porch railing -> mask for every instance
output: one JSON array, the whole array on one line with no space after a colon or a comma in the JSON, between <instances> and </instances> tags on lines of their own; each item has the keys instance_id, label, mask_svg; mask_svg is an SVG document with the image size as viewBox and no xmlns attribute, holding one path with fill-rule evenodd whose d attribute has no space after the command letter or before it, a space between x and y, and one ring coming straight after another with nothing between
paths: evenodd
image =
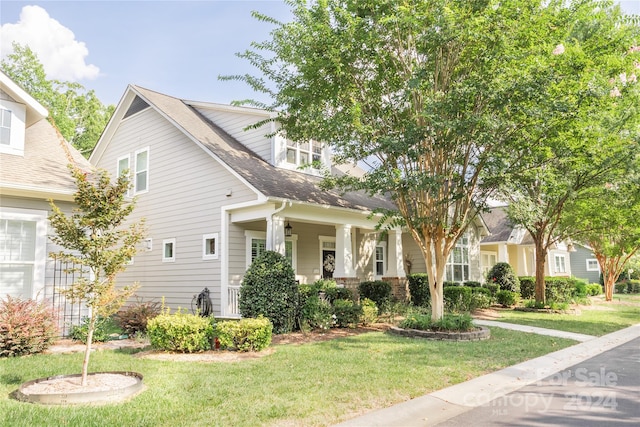
<instances>
[{"instance_id":1,"label":"porch railing","mask_svg":"<svg viewBox=\"0 0 640 427\"><path fill-rule=\"evenodd\" d=\"M239 307L238 306L240 290L240 286L227 286L227 310L226 315L233 317L240 317Z\"/></svg>"}]
</instances>

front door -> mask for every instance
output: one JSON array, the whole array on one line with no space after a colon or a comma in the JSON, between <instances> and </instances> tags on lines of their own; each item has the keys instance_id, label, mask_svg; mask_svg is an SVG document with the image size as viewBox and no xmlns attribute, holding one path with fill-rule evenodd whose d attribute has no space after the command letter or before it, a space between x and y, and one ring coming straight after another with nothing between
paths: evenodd
<instances>
[{"instance_id":1,"label":"front door","mask_svg":"<svg viewBox=\"0 0 640 427\"><path fill-rule=\"evenodd\" d=\"M323 250L322 253L323 265L322 263L323 271L323 279L332 279L335 268L335 250Z\"/></svg>"}]
</instances>

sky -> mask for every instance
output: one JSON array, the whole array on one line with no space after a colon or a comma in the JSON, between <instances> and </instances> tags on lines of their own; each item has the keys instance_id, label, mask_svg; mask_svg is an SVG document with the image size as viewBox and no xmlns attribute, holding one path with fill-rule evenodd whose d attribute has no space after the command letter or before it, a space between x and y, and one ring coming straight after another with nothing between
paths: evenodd
<instances>
[{"instance_id":1,"label":"sky","mask_svg":"<svg viewBox=\"0 0 640 427\"><path fill-rule=\"evenodd\" d=\"M255 10L282 21L287 21L292 17L288 6L281 0L243 1L202 0L198 1L131 0L22 1L0 0L0 59L11 53L13 41L29 46L38 56L44 67L48 78L81 83L87 90L94 90L104 104L117 104L129 83L184 99L227 104L235 100L251 98L267 102L263 95L255 94L244 82L219 80L218 75L257 74L257 70L235 54L249 48L251 42L268 40L273 25L259 21L250 15ZM628 13L640 14L640 0L620 0L620 6Z\"/></svg>"}]
</instances>

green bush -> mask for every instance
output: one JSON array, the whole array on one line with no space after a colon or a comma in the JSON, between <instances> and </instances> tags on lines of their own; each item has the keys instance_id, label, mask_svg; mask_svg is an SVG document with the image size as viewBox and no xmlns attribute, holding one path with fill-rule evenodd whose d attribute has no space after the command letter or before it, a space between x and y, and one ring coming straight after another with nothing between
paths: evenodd
<instances>
[{"instance_id":1,"label":"green bush","mask_svg":"<svg viewBox=\"0 0 640 427\"><path fill-rule=\"evenodd\" d=\"M416 312L418 311L412 311L400 322L399 327L405 329L429 330L431 325L431 315L426 313Z\"/></svg>"},{"instance_id":2,"label":"green bush","mask_svg":"<svg viewBox=\"0 0 640 427\"><path fill-rule=\"evenodd\" d=\"M307 297L301 310L299 322L302 330L313 329L320 329L327 330L333 325L332 316L332 311L331 304L326 300L322 299L316 294Z\"/></svg>"},{"instance_id":3,"label":"green bush","mask_svg":"<svg viewBox=\"0 0 640 427\"><path fill-rule=\"evenodd\" d=\"M0 301L0 357L11 357L38 353L47 349L59 335L56 317L51 307L41 302L29 299L14 298L8 296Z\"/></svg>"},{"instance_id":4,"label":"green bush","mask_svg":"<svg viewBox=\"0 0 640 427\"><path fill-rule=\"evenodd\" d=\"M262 315L272 321L274 333L286 333L291 331L294 327L299 303L298 286L296 282L294 272L290 264L284 256L274 251L266 251L255 259L245 274L240 288L239 305L240 314L247 318L255 318Z\"/></svg>"},{"instance_id":5,"label":"green bush","mask_svg":"<svg viewBox=\"0 0 640 427\"><path fill-rule=\"evenodd\" d=\"M529 276L519 276L520 288L520 294L523 299L530 299L535 297L535 277Z\"/></svg>"},{"instance_id":6,"label":"green bush","mask_svg":"<svg viewBox=\"0 0 640 427\"><path fill-rule=\"evenodd\" d=\"M387 306L391 299L391 286L388 282L382 281L367 281L359 284L360 299L367 298L375 302L379 310L382 311L383 307Z\"/></svg>"},{"instance_id":7,"label":"green bush","mask_svg":"<svg viewBox=\"0 0 640 427\"><path fill-rule=\"evenodd\" d=\"M575 279L574 284L574 296L583 297L587 295L587 283L581 280L577 279Z\"/></svg>"},{"instance_id":8,"label":"green bush","mask_svg":"<svg viewBox=\"0 0 640 427\"><path fill-rule=\"evenodd\" d=\"M574 293L575 285L574 287L575 280L567 277L545 277L545 298L547 303L556 302L571 302Z\"/></svg>"},{"instance_id":9,"label":"green bush","mask_svg":"<svg viewBox=\"0 0 640 427\"><path fill-rule=\"evenodd\" d=\"M257 318L244 318L238 321L224 321L216 323L213 334L218 338L221 348L226 349L234 349L241 352L256 351L260 351L269 346L272 339L273 325L266 317L260 316Z\"/></svg>"},{"instance_id":10,"label":"green bush","mask_svg":"<svg viewBox=\"0 0 640 427\"><path fill-rule=\"evenodd\" d=\"M96 320L92 340L92 342L105 342L109 339L110 335L120 335L123 331L112 317L106 317L98 316ZM70 330L70 338L77 341L80 341L84 344L86 344L88 335L89 323L90 318L86 317L82 319L82 323L78 325L73 325Z\"/></svg>"},{"instance_id":11,"label":"green bush","mask_svg":"<svg viewBox=\"0 0 640 427\"><path fill-rule=\"evenodd\" d=\"M349 289L341 287L333 286L334 287L329 287L323 290L325 294L326 299L331 303L336 300L349 300L354 301L353 292Z\"/></svg>"},{"instance_id":12,"label":"green bush","mask_svg":"<svg viewBox=\"0 0 640 427\"><path fill-rule=\"evenodd\" d=\"M496 293L500 290L499 287L499 285L495 284L488 283L483 287L489 290L491 294L491 296L495 297Z\"/></svg>"},{"instance_id":13,"label":"green bush","mask_svg":"<svg viewBox=\"0 0 640 427\"><path fill-rule=\"evenodd\" d=\"M465 286L475 288L480 287L482 286L481 282L475 281L466 281L462 284Z\"/></svg>"},{"instance_id":14,"label":"green bush","mask_svg":"<svg viewBox=\"0 0 640 427\"><path fill-rule=\"evenodd\" d=\"M426 273L417 273L413 274L410 274L407 276L411 302L414 306L424 306L430 302L430 292L429 288L428 277Z\"/></svg>"},{"instance_id":15,"label":"green bush","mask_svg":"<svg viewBox=\"0 0 640 427\"><path fill-rule=\"evenodd\" d=\"M364 298L361 302L362 316L361 314L360 322L365 326L375 323L377 319L378 309L374 301L367 298Z\"/></svg>"},{"instance_id":16,"label":"green bush","mask_svg":"<svg viewBox=\"0 0 640 427\"><path fill-rule=\"evenodd\" d=\"M488 274L488 279L489 283L494 283L498 285L500 290L507 290L520 293L520 284L519 280L510 264L503 262L499 262L492 267Z\"/></svg>"},{"instance_id":17,"label":"green bush","mask_svg":"<svg viewBox=\"0 0 640 427\"><path fill-rule=\"evenodd\" d=\"M468 312L471 310L472 292L472 288L463 286L449 286L443 288L443 294L445 309L450 312Z\"/></svg>"},{"instance_id":18,"label":"green bush","mask_svg":"<svg viewBox=\"0 0 640 427\"><path fill-rule=\"evenodd\" d=\"M446 314L440 319L432 323L430 315L425 313L413 312L404 319L399 325L400 328L407 329L442 331L453 331L462 332L469 331L474 329L471 316L467 313L459 314Z\"/></svg>"},{"instance_id":19,"label":"green bush","mask_svg":"<svg viewBox=\"0 0 640 427\"><path fill-rule=\"evenodd\" d=\"M453 287L460 286L460 284L458 282L454 281L443 281L443 288L448 287Z\"/></svg>"},{"instance_id":20,"label":"green bush","mask_svg":"<svg viewBox=\"0 0 640 427\"><path fill-rule=\"evenodd\" d=\"M160 314L161 310L160 303L153 301L148 301L144 302L139 300L134 304L130 305L123 308L116 313L114 319L119 327L126 333L131 336L141 333L146 333L147 324L150 319L155 317Z\"/></svg>"},{"instance_id":21,"label":"green bush","mask_svg":"<svg viewBox=\"0 0 640 427\"><path fill-rule=\"evenodd\" d=\"M614 289L615 293L620 294L628 293L627 292L627 283L625 282L621 282L619 283L615 283L614 285Z\"/></svg>"},{"instance_id":22,"label":"green bush","mask_svg":"<svg viewBox=\"0 0 640 427\"><path fill-rule=\"evenodd\" d=\"M493 299L489 293L477 292L473 292L471 297L470 310L472 311L478 309L486 309L490 307L492 303ZM471 288L474 289L484 289L482 288Z\"/></svg>"},{"instance_id":23,"label":"green bush","mask_svg":"<svg viewBox=\"0 0 640 427\"><path fill-rule=\"evenodd\" d=\"M592 283L592 284L587 285L587 295L592 296L597 296L603 293L602 287L600 284L596 283Z\"/></svg>"},{"instance_id":24,"label":"green bush","mask_svg":"<svg viewBox=\"0 0 640 427\"><path fill-rule=\"evenodd\" d=\"M505 307L509 307L514 305L517 303L519 295L517 292L506 290L501 290L496 293L496 299L498 303Z\"/></svg>"},{"instance_id":25,"label":"green bush","mask_svg":"<svg viewBox=\"0 0 640 427\"><path fill-rule=\"evenodd\" d=\"M627 281L627 293L631 293L635 294L636 293L640 293L640 280L632 280L634 279Z\"/></svg>"},{"instance_id":26,"label":"green bush","mask_svg":"<svg viewBox=\"0 0 640 427\"><path fill-rule=\"evenodd\" d=\"M210 349L213 336L214 329L212 324L213 318L206 318L180 311L171 315L168 310L149 320L147 324L147 331L152 347L162 350L189 353L204 351Z\"/></svg>"},{"instance_id":27,"label":"green bush","mask_svg":"<svg viewBox=\"0 0 640 427\"><path fill-rule=\"evenodd\" d=\"M335 321L336 327L348 327L352 328L356 327L362 313L361 307L350 300L339 299L334 301L332 305L332 309Z\"/></svg>"}]
</instances>

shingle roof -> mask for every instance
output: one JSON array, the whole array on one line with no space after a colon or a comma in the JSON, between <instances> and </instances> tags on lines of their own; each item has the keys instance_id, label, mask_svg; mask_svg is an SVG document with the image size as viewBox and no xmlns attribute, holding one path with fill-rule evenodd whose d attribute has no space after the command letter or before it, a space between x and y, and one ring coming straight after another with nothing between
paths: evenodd
<instances>
[{"instance_id":1,"label":"shingle roof","mask_svg":"<svg viewBox=\"0 0 640 427\"><path fill-rule=\"evenodd\" d=\"M506 207L493 207L489 212L481 214L491 234L488 236L482 239L481 243L507 242L514 228L507 216Z\"/></svg>"},{"instance_id":2,"label":"shingle roof","mask_svg":"<svg viewBox=\"0 0 640 427\"><path fill-rule=\"evenodd\" d=\"M76 188L75 183L67 167L68 163L73 162L83 169L92 170L92 166L76 149L69 145L54 127L45 119L41 119L25 129L25 139L24 156L0 153L0 183L4 186L14 186L22 188L38 189L40 191L54 193L73 193Z\"/></svg>"},{"instance_id":3,"label":"shingle roof","mask_svg":"<svg viewBox=\"0 0 640 427\"><path fill-rule=\"evenodd\" d=\"M371 197L363 192L350 192L343 194L336 191L321 190L319 186L321 178L298 172L278 168L270 164L205 117L183 100L136 86L131 86L137 93L165 115L184 131L244 179L258 191L268 198L287 199L298 202L333 206L359 210L372 210L376 208L393 208L392 201L379 197Z\"/></svg>"}]
</instances>

